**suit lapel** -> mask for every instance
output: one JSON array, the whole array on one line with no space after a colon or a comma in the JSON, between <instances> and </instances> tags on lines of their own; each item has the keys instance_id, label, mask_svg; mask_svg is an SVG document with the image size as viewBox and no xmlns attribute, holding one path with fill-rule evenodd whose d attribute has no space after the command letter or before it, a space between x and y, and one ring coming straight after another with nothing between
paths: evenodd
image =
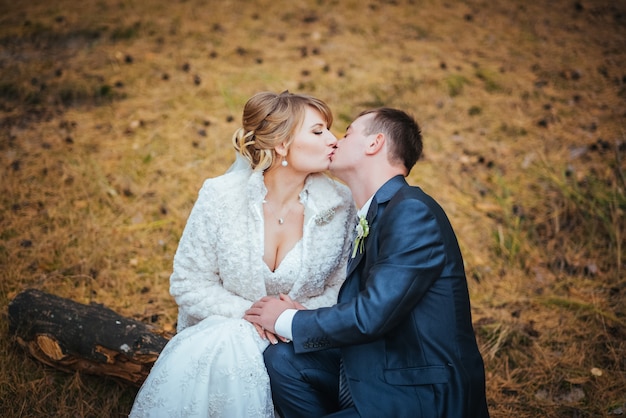
<instances>
[{"instance_id":1,"label":"suit lapel","mask_svg":"<svg viewBox=\"0 0 626 418\"><path fill-rule=\"evenodd\" d=\"M358 252L355 258L351 258L348 263L347 270L347 277L351 277L350 276L362 260L367 247L367 240L376 235L374 231L379 213L379 206L387 203L403 186L407 186L404 176L398 175L387 181L376 193L373 198L366 217L370 229L370 233L365 243L364 251ZM381 212L385 209L381 208L380 212Z\"/></svg>"},{"instance_id":2,"label":"suit lapel","mask_svg":"<svg viewBox=\"0 0 626 418\"><path fill-rule=\"evenodd\" d=\"M370 228L370 234L371 232L371 228L374 222L378 209L378 204L375 195L371 202L366 216L366 220ZM353 258L351 257L348 262L347 271L347 275L349 276L360 262L364 254L365 250L361 251L357 251L356 256ZM365 249L367 238L366 236L365 238L364 249Z\"/></svg>"},{"instance_id":3,"label":"suit lapel","mask_svg":"<svg viewBox=\"0 0 626 418\"><path fill-rule=\"evenodd\" d=\"M387 181L376 193L372 200L366 217L370 230L368 237L365 240L364 250L356 255L355 258L350 258L348 262L346 279L339 292L338 301L341 302L345 298L355 296L359 291L359 282L365 279L354 273L358 265L363 261L365 252L369 246L368 240L375 239L378 235L375 230L377 222L379 222L383 211L387 203L403 186L408 186L403 176L399 175Z\"/></svg>"}]
</instances>

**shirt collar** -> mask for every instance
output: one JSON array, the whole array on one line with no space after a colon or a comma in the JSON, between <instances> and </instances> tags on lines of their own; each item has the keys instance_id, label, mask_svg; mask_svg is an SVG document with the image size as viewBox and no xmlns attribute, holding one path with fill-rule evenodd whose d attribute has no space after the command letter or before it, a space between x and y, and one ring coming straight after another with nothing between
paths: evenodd
<instances>
[{"instance_id":1,"label":"shirt collar","mask_svg":"<svg viewBox=\"0 0 626 418\"><path fill-rule=\"evenodd\" d=\"M367 216L368 211L374 196L373 194L359 210L358 209L357 216L360 218L362 215L363 217Z\"/></svg>"}]
</instances>

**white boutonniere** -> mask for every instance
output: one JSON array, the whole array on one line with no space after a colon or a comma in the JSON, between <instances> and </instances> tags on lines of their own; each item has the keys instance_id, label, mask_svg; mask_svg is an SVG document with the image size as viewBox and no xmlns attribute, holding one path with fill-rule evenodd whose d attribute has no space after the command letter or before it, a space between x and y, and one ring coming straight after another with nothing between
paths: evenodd
<instances>
[{"instance_id":1,"label":"white boutonniere","mask_svg":"<svg viewBox=\"0 0 626 418\"><path fill-rule=\"evenodd\" d=\"M369 235L369 226L367 221L364 215L359 216L359 221L355 228L357 234L353 244L352 259L356 256L358 249L359 253L363 252L364 243L364 239Z\"/></svg>"}]
</instances>

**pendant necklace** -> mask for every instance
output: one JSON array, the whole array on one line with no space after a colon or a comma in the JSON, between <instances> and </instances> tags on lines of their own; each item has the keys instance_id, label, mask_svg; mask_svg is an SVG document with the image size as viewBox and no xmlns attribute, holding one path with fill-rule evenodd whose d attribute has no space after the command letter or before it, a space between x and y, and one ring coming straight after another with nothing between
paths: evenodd
<instances>
[{"instance_id":1,"label":"pendant necklace","mask_svg":"<svg viewBox=\"0 0 626 418\"><path fill-rule=\"evenodd\" d=\"M267 206L271 213L276 219L279 225L282 226L284 223L285 219L291 210L291 206L284 215L280 217L276 215L275 211L272 208L268 201L264 199L262 202L263 204L267 204Z\"/></svg>"}]
</instances>

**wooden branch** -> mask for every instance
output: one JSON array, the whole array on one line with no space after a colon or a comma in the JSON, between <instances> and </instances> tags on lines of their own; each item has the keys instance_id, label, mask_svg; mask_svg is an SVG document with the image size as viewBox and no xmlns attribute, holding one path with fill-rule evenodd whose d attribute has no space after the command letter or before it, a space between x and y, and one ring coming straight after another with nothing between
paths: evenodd
<instances>
[{"instance_id":1,"label":"wooden branch","mask_svg":"<svg viewBox=\"0 0 626 418\"><path fill-rule=\"evenodd\" d=\"M29 289L17 295L9 305L9 334L35 358L43 363L68 372L76 371L115 378L139 387L145 379L161 351L169 340L169 336L160 335L156 328L145 323L121 316L115 312L99 304L86 305L37 290Z\"/></svg>"}]
</instances>

